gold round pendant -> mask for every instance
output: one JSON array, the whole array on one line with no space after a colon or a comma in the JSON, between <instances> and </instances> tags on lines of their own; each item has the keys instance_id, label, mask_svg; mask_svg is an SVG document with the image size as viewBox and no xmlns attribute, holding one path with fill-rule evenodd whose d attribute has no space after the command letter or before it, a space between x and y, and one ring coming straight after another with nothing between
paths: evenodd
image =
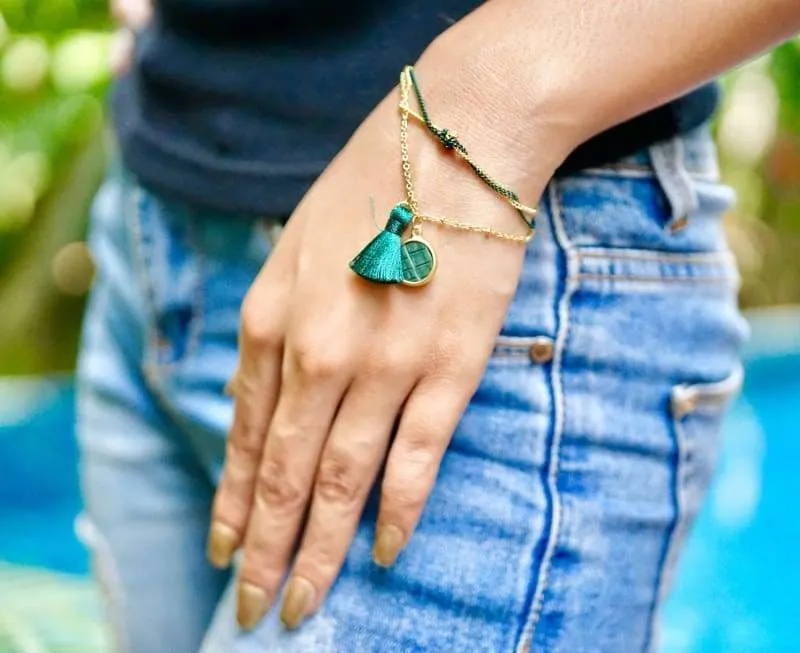
<instances>
[{"instance_id":1,"label":"gold round pendant","mask_svg":"<svg viewBox=\"0 0 800 653\"><path fill-rule=\"evenodd\" d=\"M402 244L402 258L403 284L410 286L423 286L430 282L434 275L437 265L437 258L431 245L419 235L414 235Z\"/></svg>"}]
</instances>

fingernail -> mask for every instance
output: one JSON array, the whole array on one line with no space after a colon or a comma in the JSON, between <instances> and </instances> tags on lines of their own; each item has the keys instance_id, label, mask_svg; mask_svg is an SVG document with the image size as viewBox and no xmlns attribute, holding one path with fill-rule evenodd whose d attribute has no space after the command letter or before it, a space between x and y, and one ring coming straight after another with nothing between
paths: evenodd
<instances>
[{"instance_id":1,"label":"fingernail","mask_svg":"<svg viewBox=\"0 0 800 653\"><path fill-rule=\"evenodd\" d=\"M373 561L378 565L384 567L391 567L396 561L404 542L404 538L400 529L392 525L383 525L378 527L377 535L373 549Z\"/></svg>"},{"instance_id":2,"label":"fingernail","mask_svg":"<svg viewBox=\"0 0 800 653\"><path fill-rule=\"evenodd\" d=\"M280 618L287 629L292 630L296 629L300 625L312 606L315 596L315 588L310 582L303 578L298 577L292 579L289 584L281 611Z\"/></svg>"},{"instance_id":3,"label":"fingernail","mask_svg":"<svg viewBox=\"0 0 800 653\"><path fill-rule=\"evenodd\" d=\"M230 566L233 555L239 545L239 535L230 527L220 522L213 522L210 529L207 548L207 557L210 563L215 567L219 569L224 569Z\"/></svg>"},{"instance_id":4,"label":"fingernail","mask_svg":"<svg viewBox=\"0 0 800 653\"><path fill-rule=\"evenodd\" d=\"M260 621L268 610L269 604L269 598L266 592L261 588L245 582L240 584L238 590L237 613L237 621L240 627L245 630L252 630Z\"/></svg>"}]
</instances>

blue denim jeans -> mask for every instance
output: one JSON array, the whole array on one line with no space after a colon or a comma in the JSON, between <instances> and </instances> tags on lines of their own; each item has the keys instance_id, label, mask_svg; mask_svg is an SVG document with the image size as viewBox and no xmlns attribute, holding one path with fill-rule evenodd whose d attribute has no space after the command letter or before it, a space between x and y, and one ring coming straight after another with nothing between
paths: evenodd
<instances>
[{"instance_id":1,"label":"blue denim jeans","mask_svg":"<svg viewBox=\"0 0 800 653\"><path fill-rule=\"evenodd\" d=\"M493 652L633 653L656 649L657 619L682 544L712 474L721 414L741 383L739 349L746 331L736 304L738 275L722 234L721 217L733 200L731 191L719 183L714 146L705 129L653 147L619 163L552 181L542 201L538 233L529 247L521 281L481 383L454 436L419 528L394 569L378 569L369 559L377 502L370 500L341 575L320 612L293 634L283 631L273 610L253 633L241 633L235 625L232 575L211 569L203 557L211 503L233 409L222 388L236 367L240 302L280 231L267 220L204 211L150 193L124 172L113 172L97 197L90 238L99 269L86 318L79 372L79 431L86 510L79 529L93 550L119 649L131 653L246 653Z\"/></svg>"}]
</instances>

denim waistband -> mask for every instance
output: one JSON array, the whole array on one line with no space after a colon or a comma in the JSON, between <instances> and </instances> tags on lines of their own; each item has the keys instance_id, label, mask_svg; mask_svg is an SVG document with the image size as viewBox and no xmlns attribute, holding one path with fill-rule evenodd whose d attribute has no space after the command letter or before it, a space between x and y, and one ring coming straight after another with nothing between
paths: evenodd
<instances>
[{"instance_id":1,"label":"denim waistband","mask_svg":"<svg viewBox=\"0 0 800 653\"><path fill-rule=\"evenodd\" d=\"M696 188L696 181L718 182L720 174L718 164L717 149L707 124L693 130L665 141L659 142L611 164L582 171L586 173L611 173L627 176L656 176L670 203L672 211L672 218L667 227L673 231L679 231L687 225L687 216L697 209L698 203Z\"/></svg>"},{"instance_id":2,"label":"denim waistband","mask_svg":"<svg viewBox=\"0 0 800 653\"><path fill-rule=\"evenodd\" d=\"M711 136L709 127L705 125L669 140L660 142L598 169L625 169L647 171L653 172L654 164L654 158L665 157L671 159L674 163L693 176L711 181L719 181L719 170L716 146Z\"/></svg>"}]
</instances>

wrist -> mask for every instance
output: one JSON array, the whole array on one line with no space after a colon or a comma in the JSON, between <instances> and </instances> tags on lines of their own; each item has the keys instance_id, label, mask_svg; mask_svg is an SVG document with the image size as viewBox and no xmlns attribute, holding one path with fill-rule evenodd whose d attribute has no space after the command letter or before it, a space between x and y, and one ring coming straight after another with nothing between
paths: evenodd
<instances>
[{"instance_id":1,"label":"wrist","mask_svg":"<svg viewBox=\"0 0 800 653\"><path fill-rule=\"evenodd\" d=\"M523 203L535 206L553 173L574 148L581 142L579 122L560 100L559 90L552 81L559 79L547 70L547 66L519 66L519 51L514 62L503 52L512 50L502 42L494 45L490 53L480 44L471 46L463 31L462 23L459 23L429 46L415 66L433 121L439 126L454 131L476 161L494 178L517 193ZM491 196L490 189L483 190ZM426 149L435 150L429 144Z\"/></svg>"},{"instance_id":2,"label":"wrist","mask_svg":"<svg viewBox=\"0 0 800 653\"><path fill-rule=\"evenodd\" d=\"M531 234L529 223L533 216L526 214L524 219L509 201L487 185L454 150L446 150L424 125L413 120L409 125L408 136L414 188L420 215L433 217L433 223L442 218L447 222L466 224L477 229L489 229L488 233L507 240L521 240ZM505 185L505 179L497 176L495 171L503 168L498 161L484 153L485 157L476 162L488 175L500 183ZM508 185L511 191L520 194L520 200L534 207L539 203L539 193L528 188Z\"/></svg>"}]
</instances>

